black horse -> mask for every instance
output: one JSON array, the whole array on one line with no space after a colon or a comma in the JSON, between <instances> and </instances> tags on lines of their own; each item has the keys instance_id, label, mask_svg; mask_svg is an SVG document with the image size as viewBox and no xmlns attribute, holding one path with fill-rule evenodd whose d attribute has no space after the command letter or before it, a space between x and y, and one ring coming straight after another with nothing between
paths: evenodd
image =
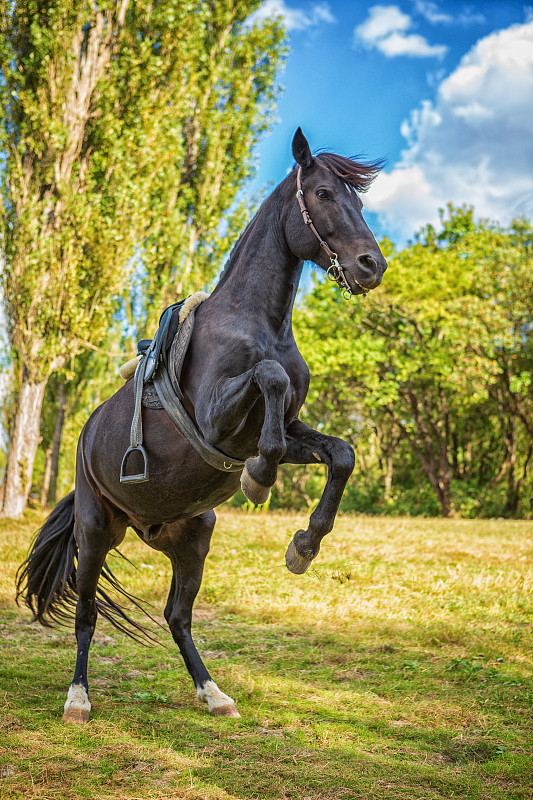
<instances>
[{"instance_id":1,"label":"black horse","mask_svg":"<svg viewBox=\"0 0 533 800\"><path fill-rule=\"evenodd\" d=\"M208 465L178 430L164 409L143 409L144 440L150 469L150 481L136 484L120 482L120 465L128 443L134 403L131 380L92 414L80 435L76 467L76 489L57 505L37 535L32 550L19 571L18 592L43 624L66 616L64 608L76 603L77 662L62 718L76 722L88 721L90 708L87 676L88 652L99 611L123 628L126 618L122 609L97 585L102 575L115 582L105 562L108 552L120 544L129 525L150 546L168 555L174 572L164 615L194 682L198 696L214 715L239 716L232 699L220 691L202 662L191 637L192 606L198 592L215 522L214 509L241 488L253 502L264 502L276 479L279 463L326 463L329 472L323 495L305 530L297 532L287 550L286 565L293 573L303 573L318 554L322 538L332 530L342 493L355 464L352 448L342 440L319 433L297 419L308 389L309 371L295 344L292 328L292 310L304 260L312 260L335 278L345 293L360 295L379 285L387 265L361 214L362 204L357 193L366 189L379 170L379 164L362 164L328 152L313 156L300 128L291 143L297 166L266 200L237 243L213 293L196 310L194 328L180 375L186 409L207 442L232 458L247 462L243 470L225 472Z\"/></svg>"}]
</instances>

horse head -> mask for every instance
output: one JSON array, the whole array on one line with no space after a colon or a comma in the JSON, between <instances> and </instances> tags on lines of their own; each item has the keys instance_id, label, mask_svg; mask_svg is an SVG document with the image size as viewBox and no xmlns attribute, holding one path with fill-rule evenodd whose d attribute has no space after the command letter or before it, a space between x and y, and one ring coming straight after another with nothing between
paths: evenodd
<instances>
[{"instance_id":1,"label":"horse head","mask_svg":"<svg viewBox=\"0 0 533 800\"><path fill-rule=\"evenodd\" d=\"M291 201L286 219L285 234L290 249L298 258L312 261L322 268L350 294L365 294L381 283L387 264L374 237L362 216L362 202L358 194L368 187L380 168L379 164L362 164L341 156L324 152L313 157L308 142L299 127L292 141L293 154L297 164L294 173L298 203Z\"/></svg>"}]
</instances>

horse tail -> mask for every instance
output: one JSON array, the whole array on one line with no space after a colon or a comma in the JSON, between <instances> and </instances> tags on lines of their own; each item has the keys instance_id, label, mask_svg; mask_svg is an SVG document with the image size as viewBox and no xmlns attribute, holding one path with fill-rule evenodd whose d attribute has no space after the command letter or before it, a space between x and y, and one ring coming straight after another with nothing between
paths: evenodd
<instances>
[{"instance_id":1,"label":"horse tail","mask_svg":"<svg viewBox=\"0 0 533 800\"><path fill-rule=\"evenodd\" d=\"M34 615L34 619L47 627L71 621L77 604L76 572L78 551L74 533L74 490L57 504L43 525L36 533L29 554L17 571L16 582L16 601L23 599ZM137 641L158 643L142 624L132 619L120 605L98 585L96 603L98 612L120 630ZM114 589L130 601L154 622L161 627L142 606L137 598L124 590L106 563L101 576Z\"/></svg>"},{"instance_id":2,"label":"horse tail","mask_svg":"<svg viewBox=\"0 0 533 800\"><path fill-rule=\"evenodd\" d=\"M49 628L54 622L59 623L65 622L71 615L67 610L75 605L77 600L76 583L76 564L77 548L74 536L74 491L57 504L33 540L30 553L17 572L16 581L17 592L16 596L17 604L22 596L34 615L34 619Z\"/></svg>"}]
</instances>

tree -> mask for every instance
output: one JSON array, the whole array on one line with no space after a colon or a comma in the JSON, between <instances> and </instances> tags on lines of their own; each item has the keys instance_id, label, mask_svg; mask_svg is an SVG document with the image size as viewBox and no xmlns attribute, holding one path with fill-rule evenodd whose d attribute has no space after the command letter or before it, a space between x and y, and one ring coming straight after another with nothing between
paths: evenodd
<instances>
[{"instance_id":1,"label":"tree","mask_svg":"<svg viewBox=\"0 0 533 800\"><path fill-rule=\"evenodd\" d=\"M46 384L50 375L70 362L88 343L97 344L103 339L136 252L144 249L146 265L158 260L149 243L168 239L179 192L188 192L187 182L179 186L187 162L194 173L199 142L191 149L185 121L194 117L190 110L203 102L202 65L214 54L203 50L206 22L212 13L226 33L216 41L221 54L227 54L236 40L246 39L244 20L258 2L221 2L215 6L203 0L187 3L176 0L156 4L123 0L71 4L65 0L1 2L0 53L2 111L0 137L7 157L2 169L1 184L3 195L1 229L4 263L3 286L19 392L10 440L3 492L2 514L15 517L25 508L39 436L39 419ZM256 69L255 81L261 82L261 68L266 69L264 82L242 115L253 128L253 110L270 107L275 70L282 44L278 26L269 23L264 29L250 28L251 56L243 45ZM253 134L245 124L238 128L228 153L235 158L252 145L268 120L268 113ZM205 234L216 228L234 196L226 193L225 203L205 203ZM227 142L220 138L215 153L203 148L215 162L226 152ZM204 138L210 135L207 112L198 128ZM190 222L195 216L194 197L181 221ZM273 67L266 67L266 48L272 45ZM234 70L249 63L242 54L233 64ZM182 237L182 251L189 247ZM213 84L223 83L223 74Z\"/></svg>"},{"instance_id":2,"label":"tree","mask_svg":"<svg viewBox=\"0 0 533 800\"><path fill-rule=\"evenodd\" d=\"M478 316L484 335L471 341L472 350L488 362L488 396L492 408L493 428L499 446L491 446L490 451L500 460L494 465L499 467L488 483L488 490L492 491L497 484L505 480L505 501L498 513L514 516L519 512L520 495L529 473L533 451L533 227L524 220L515 220L507 230L493 228L484 232L483 246L477 253L477 275L489 302Z\"/></svg>"},{"instance_id":3,"label":"tree","mask_svg":"<svg viewBox=\"0 0 533 800\"><path fill-rule=\"evenodd\" d=\"M439 232L428 226L412 245L390 257L390 268L380 289L362 303L346 304L324 284L306 298L296 320L297 338L313 375L307 413L321 421L328 432L352 436L360 455L360 477L377 476L384 494L390 494L394 468L405 492L418 467L436 497L441 513L519 513L519 494L526 481L532 457L532 315L533 283L531 226L517 221L507 229L485 222L475 223L471 208L450 208ZM493 490L506 477L507 489L503 498Z\"/></svg>"},{"instance_id":4,"label":"tree","mask_svg":"<svg viewBox=\"0 0 533 800\"><path fill-rule=\"evenodd\" d=\"M102 132L108 157L98 162L92 156L88 129L96 108L101 85L125 20L128 2L93 8L84 3L74 11L70 4L3 3L0 34L1 94L3 113L0 130L7 157L2 175L2 241L4 257L4 291L20 386L8 457L3 496L3 513L14 516L22 512L31 484L34 457L39 437L39 417L47 378L75 354L83 339L100 334L110 309L108 288L113 288L114 265L127 257L132 246L123 219L131 213L131 204L120 195L121 180L117 178L117 155L111 135ZM102 244L109 248L107 259L100 260ZM108 180L103 191L98 185L107 171Z\"/></svg>"},{"instance_id":5,"label":"tree","mask_svg":"<svg viewBox=\"0 0 533 800\"><path fill-rule=\"evenodd\" d=\"M242 189L254 171L253 148L271 123L277 90L275 80L285 48L283 28L270 20L259 26L246 24L253 4L246 0L222 0L216 3L200 3L193 20L189 21L190 34L201 54L189 68L194 74L194 87L189 86L178 125L174 114L165 122L166 144L157 178L153 183L149 201L146 233L139 253L140 279L130 314L130 323L136 321L141 331L153 325L162 308L180 296L205 287L219 271L224 257L251 215L250 200L242 197ZM179 92L183 82L183 63L169 59L164 50L165 42L160 56L170 63L167 79Z\"/></svg>"}]
</instances>

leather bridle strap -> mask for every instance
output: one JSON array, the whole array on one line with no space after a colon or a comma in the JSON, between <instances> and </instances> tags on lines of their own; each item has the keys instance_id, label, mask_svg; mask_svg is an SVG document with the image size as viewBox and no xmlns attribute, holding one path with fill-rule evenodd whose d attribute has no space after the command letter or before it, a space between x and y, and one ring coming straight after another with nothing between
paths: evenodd
<instances>
[{"instance_id":1,"label":"leather bridle strap","mask_svg":"<svg viewBox=\"0 0 533 800\"><path fill-rule=\"evenodd\" d=\"M343 296L347 293L350 297L353 293L344 273L343 269L338 260L338 256L321 237L313 223L305 204L301 180L302 167L298 166L296 181L297 189L296 196L300 209L304 223L309 226L311 230L319 242L320 246L326 253L330 259L330 265L326 272L327 277L334 281L336 281L343 290ZM364 296L368 293L369 289L358 282L352 274L352 279L363 291Z\"/></svg>"},{"instance_id":2,"label":"leather bridle strap","mask_svg":"<svg viewBox=\"0 0 533 800\"><path fill-rule=\"evenodd\" d=\"M301 181L301 167L298 168L296 181L297 185L297 191L296 196L299 204L303 219L305 224L309 225L310 229L318 240L322 248L327 254L335 266L340 267L337 256L322 238L318 232L312 221L309 213L305 205Z\"/></svg>"}]
</instances>

